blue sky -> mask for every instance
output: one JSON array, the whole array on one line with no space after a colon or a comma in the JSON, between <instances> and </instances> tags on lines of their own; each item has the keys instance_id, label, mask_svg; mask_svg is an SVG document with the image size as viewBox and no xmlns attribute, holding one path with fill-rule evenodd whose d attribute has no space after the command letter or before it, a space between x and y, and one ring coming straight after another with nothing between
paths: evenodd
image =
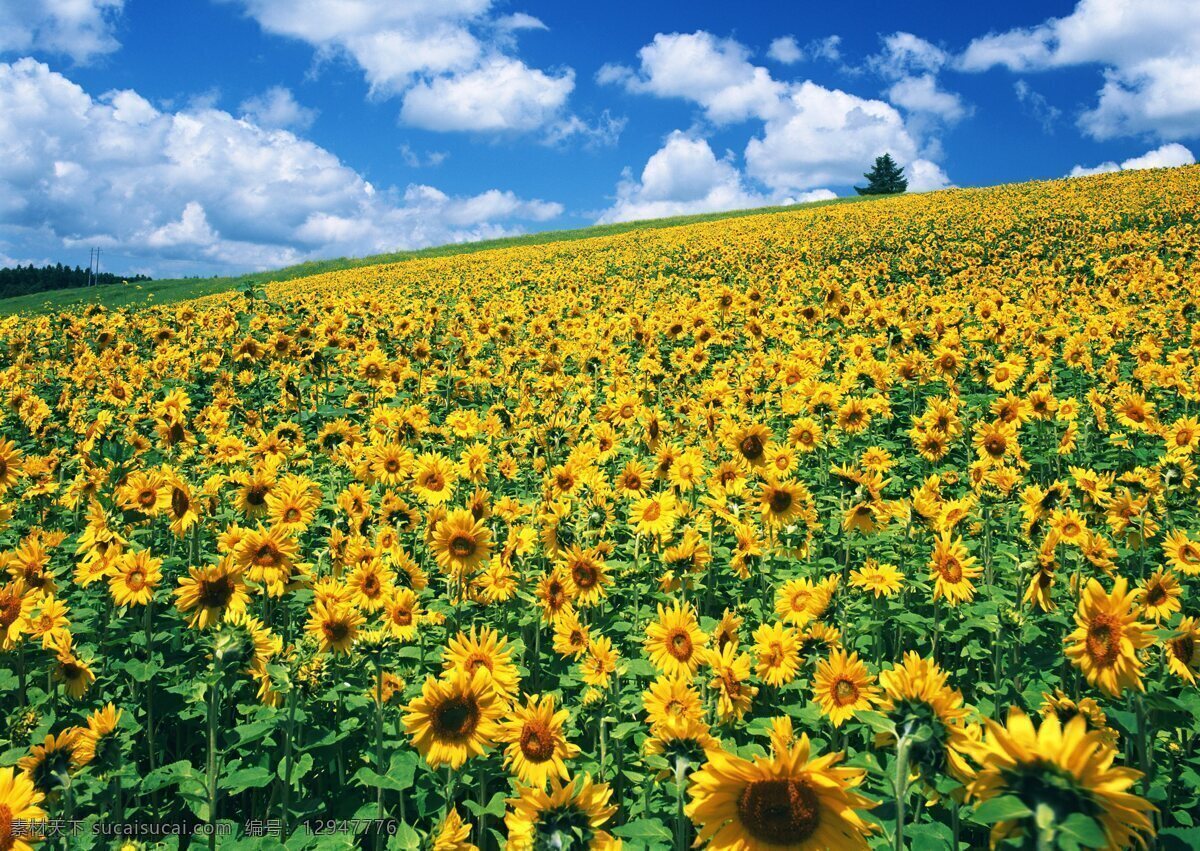
<instances>
[{"instance_id":1,"label":"blue sky","mask_svg":"<svg viewBox=\"0 0 1200 851\"><path fill-rule=\"evenodd\" d=\"M53 261L86 264L89 247L101 246L108 270L159 275L210 274L274 267L309 258L361 254L528 231L846 195L876 154L888 150L906 166L915 191L1190 162L1200 136L1200 4L1190 0L1092 0L995 4L707 2L582 3L463 0L0 0L0 264Z\"/></svg>"}]
</instances>

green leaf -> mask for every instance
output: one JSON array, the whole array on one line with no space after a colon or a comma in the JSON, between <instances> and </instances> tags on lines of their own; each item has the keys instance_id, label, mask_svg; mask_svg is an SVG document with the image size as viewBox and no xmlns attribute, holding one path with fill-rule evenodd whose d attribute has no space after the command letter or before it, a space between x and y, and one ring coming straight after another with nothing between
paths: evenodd
<instances>
[{"instance_id":1,"label":"green leaf","mask_svg":"<svg viewBox=\"0 0 1200 851\"><path fill-rule=\"evenodd\" d=\"M401 822L397 826L396 832L388 843L388 849L397 849L397 851L420 851L421 845L421 836L415 829L406 823Z\"/></svg>"},{"instance_id":2,"label":"green leaf","mask_svg":"<svg viewBox=\"0 0 1200 851\"><path fill-rule=\"evenodd\" d=\"M505 811L505 792L496 792L485 807L481 807L478 802L472 799L468 799L464 801L464 806L473 814L477 817L485 815L498 818L503 816Z\"/></svg>"},{"instance_id":3,"label":"green leaf","mask_svg":"<svg viewBox=\"0 0 1200 851\"><path fill-rule=\"evenodd\" d=\"M1107 845L1107 838L1104 831L1096 820L1082 813L1072 813L1058 828L1061 833L1070 837L1084 847L1093 848L1100 848Z\"/></svg>"},{"instance_id":4,"label":"green leaf","mask_svg":"<svg viewBox=\"0 0 1200 851\"><path fill-rule=\"evenodd\" d=\"M997 822L1031 817L1033 813L1024 803L1014 796L1008 795L993 798L983 802L976 810L974 814L974 820L983 824L993 824Z\"/></svg>"},{"instance_id":5,"label":"green leaf","mask_svg":"<svg viewBox=\"0 0 1200 851\"><path fill-rule=\"evenodd\" d=\"M660 843L670 843L673 837L672 832L660 820L649 818L641 818L629 822L612 830L613 834L624 839L639 841L647 844Z\"/></svg>"},{"instance_id":6,"label":"green leaf","mask_svg":"<svg viewBox=\"0 0 1200 851\"><path fill-rule=\"evenodd\" d=\"M249 788L260 788L269 784L273 778L273 774L266 767L257 766L253 767L240 769L220 778L218 784L221 789L226 790L231 794L237 794Z\"/></svg>"},{"instance_id":7,"label":"green leaf","mask_svg":"<svg viewBox=\"0 0 1200 851\"><path fill-rule=\"evenodd\" d=\"M895 725L889 718L881 713L874 711L864 711L855 712L855 719L866 724L876 732L890 734L895 736L897 732Z\"/></svg>"},{"instance_id":8,"label":"green leaf","mask_svg":"<svg viewBox=\"0 0 1200 851\"><path fill-rule=\"evenodd\" d=\"M369 767L364 766L355 773L352 779L362 785L374 788L378 787L391 791L404 793L411 790L411 777L407 782L403 782L399 779L380 774Z\"/></svg>"}]
</instances>

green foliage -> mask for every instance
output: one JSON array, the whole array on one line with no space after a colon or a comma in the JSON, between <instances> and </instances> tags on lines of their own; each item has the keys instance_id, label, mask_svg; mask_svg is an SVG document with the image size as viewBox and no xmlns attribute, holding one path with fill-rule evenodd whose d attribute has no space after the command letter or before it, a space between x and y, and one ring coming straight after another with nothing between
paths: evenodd
<instances>
[{"instance_id":1,"label":"green foliage","mask_svg":"<svg viewBox=\"0 0 1200 851\"><path fill-rule=\"evenodd\" d=\"M877 157L871 170L864 174L868 182L866 187L854 187L858 195L886 195L899 194L906 191L908 182L904 175L904 169L897 164L888 153Z\"/></svg>"}]
</instances>

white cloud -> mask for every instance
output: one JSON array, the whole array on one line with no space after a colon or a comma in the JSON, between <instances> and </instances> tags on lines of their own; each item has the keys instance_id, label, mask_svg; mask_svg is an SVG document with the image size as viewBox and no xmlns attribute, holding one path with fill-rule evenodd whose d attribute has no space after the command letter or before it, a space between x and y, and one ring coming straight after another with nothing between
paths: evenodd
<instances>
[{"instance_id":1,"label":"white cloud","mask_svg":"<svg viewBox=\"0 0 1200 851\"><path fill-rule=\"evenodd\" d=\"M42 52L68 56L76 63L83 64L120 48L113 31L115 21L123 8L124 0L0 0L0 52Z\"/></svg>"},{"instance_id":2,"label":"white cloud","mask_svg":"<svg viewBox=\"0 0 1200 851\"><path fill-rule=\"evenodd\" d=\"M782 64L794 64L804 59L804 53L793 36L783 36L772 41L767 52L768 57Z\"/></svg>"},{"instance_id":3,"label":"white cloud","mask_svg":"<svg viewBox=\"0 0 1200 851\"><path fill-rule=\"evenodd\" d=\"M886 94L889 101L917 117L921 130L926 130L926 124L934 120L949 124L956 123L970 112L957 94L943 90L939 85L937 75L949 60L949 55L938 46L907 32L896 32L884 38L884 51L868 59L867 66L892 83Z\"/></svg>"},{"instance_id":4,"label":"white cloud","mask_svg":"<svg viewBox=\"0 0 1200 851\"><path fill-rule=\"evenodd\" d=\"M940 89L934 76L930 72L914 77L905 77L893 84L888 90L887 96L890 102L910 112L925 113L934 116L948 123L955 123L964 117L966 110L958 95Z\"/></svg>"},{"instance_id":5,"label":"white cloud","mask_svg":"<svg viewBox=\"0 0 1200 851\"><path fill-rule=\"evenodd\" d=\"M1094 63L1103 67L1104 80L1095 106L1078 117L1083 131L1098 139L1134 135L1152 135L1167 140L1200 136L1200 4L1192 0L1081 0L1069 16L1050 19L1034 27L990 34L972 41L957 63L963 70L982 71L999 65L1020 72Z\"/></svg>"},{"instance_id":6,"label":"white cloud","mask_svg":"<svg viewBox=\"0 0 1200 851\"><path fill-rule=\"evenodd\" d=\"M1055 125L1061 115L1061 110L1051 105L1043 95L1033 90L1024 79L1018 79L1014 85L1014 90L1019 101L1033 118L1039 122L1046 133L1053 133Z\"/></svg>"},{"instance_id":7,"label":"white cloud","mask_svg":"<svg viewBox=\"0 0 1200 851\"><path fill-rule=\"evenodd\" d=\"M797 195L763 194L748 187L744 178L732 161L732 154L717 158L707 141L676 130L667 138L662 147L649 158L638 179L627 168L618 186L615 203L597 220L602 223L751 208L774 204L788 204L836 198L835 194L827 189L819 189Z\"/></svg>"},{"instance_id":8,"label":"white cloud","mask_svg":"<svg viewBox=\"0 0 1200 851\"><path fill-rule=\"evenodd\" d=\"M317 48L319 56L345 56L361 67L373 97L403 96L402 118L413 125L438 131L526 132L570 119L563 113L575 80L570 68L554 74L530 67L510 54L517 32L547 29L540 20L522 12L494 17L491 0L231 0L241 5L267 32L301 40Z\"/></svg>"},{"instance_id":9,"label":"white cloud","mask_svg":"<svg viewBox=\"0 0 1200 851\"><path fill-rule=\"evenodd\" d=\"M112 91L96 98L46 65L27 58L0 66L0 70L0 250L11 256L54 256L65 247L102 246L111 257L161 271L196 272L269 267L315 257L376 252L520 232L519 221L544 221L562 213L560 205L493 190L469 197L450 196L433 188L377 189L328 151L288 131L268 128L213 108L190 108L177 112L160 111L134 91Z\"/></svg>"},{"instance_id":10,"label":"white cloud","mask_svg":"<svg viewBox=\"0 0 1200 851\"><path fill-rule=\"evenodd\" d=\"M790 84L774 79L766 68L753 64L744 45L702 31L690 34L659 34L638 52L640 64L637 70L611 65L602 68L597 80L624 86L628 91L689 100L700 106L709 120L718 125L753 119L763 122L761 135L750 139L745 150L746 174L769 188L773 197L833 185L847 185L859 179L863 170L879 155L887 151L903 165L928 157L937 146L929 120L908 124L897 109L884 101L864 98L808 81ZM937 89L921 90L919 81L907 95L910 106L936 110L944 118L960 117L964 109L955 97ZM906 69L926 66L934 46L909 36L895 42Z\"/></svg>"},{"instance_id":11,"label":"white cloud","mask_svg":"<svg viewBox=\"0 0 1200 851\"><path fill-rule=\"evenodd\" d=\"M745 152L747 173L778 192L800 191L819 186L852 184L878 155L889 151L900 164L907 164L918 158L918 145L907 129L900 113L893 106L878 100L868 100L837 90L827 89L807 80L793 89L786 103L787 109L781 117L767 122L762 136L750 139Z\"/></svg>"},{"instance_id":12,"label":"white cloud","mask_svg":"<svg viewBox=\"0 0 1200 851\"><path fill-rule=\"evenodd\" d=\"M246 99L239 107L240 113L249 120L262 127L277 129L304 130L310 128L317 116L317 110L303 106L296 101L294 96L288 88L275 85L259 95Z\"/></svg>"},{"instance_id":13,"label":"white cloud","mask_svg":"<svg viewBox=\"0 0 1200 851\"><path fill-rule=\"evenodd\" d=\"M1092 167L1076 165L1068 175L1074 177L1128 170L1174 167L1193 164L1196 160L1189 149L1178 143L1167 143L1140 156L1127 159L1119 164L1113 161L1108 161Z\"/></svg>"},{"instance_id":14,"label":"white cloud","mask_svg":"<svg viewBox=\"0 0 1200 851\"><path fill-rule=\"evenodd\" d=\"M478 68L458 75L438 77L429 82L418 83L405 94L401 116L407 124L435 131L530 131L546 125L559 115L574 85L574 74L568 70L556 78L528 67L518 60L494 56Z\"/></svg>"},{"instance_id":15,"label":"white cloud","mask_svg":"<svg viewBox=\"0 0 1200 851\"><path fill-rule=\"evenodd\" d=\"M738 169L727 159L718 159L706 141L675 131L667 139L663 146L649 158L637 180L627 171L618 187L615 204L600 216L600 223L633 220L761 206L769 203L768 199L746 188Z\"/></svg>"},{"instance_id":16,"label":"white cloud","mask_svg":"<svg viewBox=\"0 0 1200 851\"><path fill-rule=\"evenodd\" d=\"M637 73L618 66L606 65L597 76L601 83L620 83L632 92L687 99L702 105L708 118L717 123L730 123L754 117L764 118L777 112L787 87L772 78L767 70L749 63L749 51L733 39L720 39L707 32L701 31L691 34L657 34L651 43L639 50L641 67Z\"/></svg>"},{"instance_id":17,"label":"white cloud","mask_svg":"<svg viewBox=\"0 0 1200 851\"><path fill-rule=\"evenodd\" d=\"M917 159L908 164L905 170L908 183L907 190L911 192L923 192L939 190L953 186L947 175L937 164L925 159Z\"/></svg>"}]
</instances>

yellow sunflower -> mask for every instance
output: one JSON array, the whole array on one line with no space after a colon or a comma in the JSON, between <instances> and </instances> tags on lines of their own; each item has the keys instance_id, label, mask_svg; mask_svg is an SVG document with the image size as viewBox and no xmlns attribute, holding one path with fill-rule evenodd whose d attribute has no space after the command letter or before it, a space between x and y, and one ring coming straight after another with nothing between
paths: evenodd
<instances>
[{"instance_id":1,"label":"yellow sunflower","mask_svg":"<svg viewBox=\"0 0 1200 851\"><path fill-rule=\"evenodd\" d=\"M818 662L813 684L814 698L836 729L852 717L856 711L870 709L879 698L879 689L874 686L874 679L858 656L857 652L848 655L844 650L834 650L828 659Z\"/></svg>"},{"instance_id":2,"label":"yellow sunflower","mask_svg":"<svg viewBox=\"0 0 1200 851\"><path fill-rule=\"evenodd\" d=\"M1142 775L1139 771L1113 765L1118 753L1099 731L1089 731L1084 717L1078 716L1063 724L1054 716L1044 718L1038 729L1018 707L1009 710L1006 726L985 718L987 732L975 753L980 769L968 788L971 796L983 802L1002 795L1015 797L1030 811L1028 817L1001 821L993 826L991 836L993 845L1006 838L1025 838L1030 842L1053 841L1053 832L1071 816L1080 815L1094 819L1103 830L1109 848L1145 847L1145 838L1155 833L1149 816L1155 809L1149 802L1129 791Z\"/></svg>"},{"instance_id":3,"label":"yellow sunflower","mask_svg":"<svg viewBox=\"0 0 1200 851\"><path fill-rule=\"evenodd\" d=\"M175 591L177 609L182 613L189 614L188 624L191 628L203 630L221 621L227 612L244 612L249 600L241 569L234 563L232 557L224 556L217 565L188 568L188 576L180 578L178 587Z\"/></svg>"},{"instance_id":4,"label":"yellow sunflower","mask_svg":"<svg viewBox=\"0 0 1200 851\"><path fill-rule=\"evenodd\" d=\"M652 664L659 670L670 676L692 677L702 660L702 651L708 641L708 636L699 628L694 609L676 600L669 609L659 603L657 620L647 626L644 646Z\"/></svg>"},{"instance_id":5,"label":"yellow sunflower","mask_svg":"<svg viewBox=\"0 0 1200 851\"><path fill-rule=\"evenodd\" d=\"M876 805L853 790L865 779L865 770L837 766L843 755L839 752L813 758L808 737L803 734L794 745L781 749L770 758L757 756L751 761L717 748L709 752L705 764L689 778L690 801L685 811L698 830L697 843L715 851L775 851L780 848L865 849L872 827L859 813Z\"/></svg>"},{"instance_id":6,"label":"yellow sunflower","mask_svg":"<svg viewBox=\"0 0 1200 851\"><path fill-rule=\"evenodd\" d=\"M753 637L755 643L756 669L758 676L769 685L778 687L790 682L796 677L800 666L800 651L803 641L795 629L780 623L771 625L763 624L756 628Z\"/></svg>"},{"instance_id":7,"label":"yellow sunflower","mask_svg":"<svg viewBox=\"0 0 1200 851\"><path fill-rule=\"evenodd\" d=\"M305 628L318 644L320 653L331 651L341 654L349 653L365 619L357 609L348 604L317 601L311 607L309 620Z\"/></svg>"},{"instance_id":8,"label":"yellow sunflower","mask_svg":"<svg viewBox=\"0 0 1200 851\"><path fill-rule=\"evenodd\" d=\"M457 670L440 679L432 676L427 677L421 695L407 705L403 723L415 746L432 768L445 764L456 770L471 756L480 756L493 744L499 731L497 722L503 711L503 704L495 697L491 679L486 672Z\"/></svg>"},{"instance_id":9,"label":"yellow sunflower","mask_svg":"<svg viewBox=\"0 0 1200 851\"><path fill-rule=\"evenodd\" d=\"M32 826L48 818L46 811L38 806L46 796L35 788L33 781L25 773L16 773L13 767L0 768L0 847L6 851L32 851L34 843L40 842L40 836ZM16 827L22 823L25 827Z\"/></svg>"},{"instance_id":10,"label":"yellow sunflower","mask_svg":"<svg viewBox=\"0 0 1200 851\"><path fill-rule=\"evenodd\" d=\"M451 671L463 671L471 675L481 670L488 675L497 699L505 702L516 698L520 688L520 674L512 658L512 652L507 639L496 630L486 626L481 628L473 627L469 633L460 632L448 642L443 654L443 666L448 676Z\"/></svg>"},{"instance_id":11,"label":"yellow sunflower","mask_svg":"<svg viewBox=\"0 0 1200 851\"><path fill-rule=\"evenodd\" d=\"M161 566L163 560L151 556L147 550L126 553L118 559L110 570L109 589L116 606L141 606L150 603L153 599L155 589L162 578Z\"/></svg>"},{"instance_id":12,"label":"yellow sunflower","mask_svg":"<svg viewBox=\"0 0 1200 851\"><path fill-rule=\"evenodd\" d=\"M934 599L944 596L952 607L960 602L973 600L975 592L974 579L978 578L983 572L974 557L970 556L961 538L956 538L950 533L944 533L937 538L929 563L930 577L935 582Z\"/></svg>"},{"instance_id":13,"label":"yellow sunflower","mask_svg":"<svg viewBox=\"0 0 1200 851\"><path fill-rule=\"evenodd\" d=\"M1115 581L1112 593L1107 593L1097 579L1090 579L1083 593L1075 616L1077 628L1064 639L1066 656L1082 671L1089 683L1113 697L1119 697L1126 687L1142 691L1142 663L1136 652L1154 643L1150 625L1139 622L1135 609L1137 592L1129 590L1127 580L1121 576Z\"/></svg>"},{"instance_id":14,"label":"yellow sunflower","mask_svg":"<svg viewBox=\"0 0 1200 851\"><path fill-rule=\"evenodd\" d=\"M570 712L565 708L555 711L554 695L529 696L524 705L514 704L501 724L495 740L505 744L504 763L520 783L543 789L552 777L567 780L568 773L565 761L578 755L580 749L566 739L564 728Z\"/></svg>"},{"instance_id":15,"label":"yellow sunflower","mask_svg":"<svg viewBox=\"0 0 1200 851\"><path fill-rule=\"evenodd\" d=\"M482 521L477 520L469 510L456 509L449 512L436 528L431 546L437 562L442 568L459 575L470 574L491 556L491 533Z\"/></svg>"},{"instance_id":16,"label":"yellow sunflower","mask_svg":"<svg viewBox=\"0 0 1200 851\"><path fill-rule=\"evenodd\" d=\"M576 842L590 851L617 851L622 843L600 828L616 813L616 806L609 803L612 790L604 783L593 783L590 775L585 774L564 782L551 776L549 791L537 787L517 786L517 797L508 800L509 808L505 816L508 840L507 851L533 851L540 848L565 847Z\"/></svg>"}]
</instances>

